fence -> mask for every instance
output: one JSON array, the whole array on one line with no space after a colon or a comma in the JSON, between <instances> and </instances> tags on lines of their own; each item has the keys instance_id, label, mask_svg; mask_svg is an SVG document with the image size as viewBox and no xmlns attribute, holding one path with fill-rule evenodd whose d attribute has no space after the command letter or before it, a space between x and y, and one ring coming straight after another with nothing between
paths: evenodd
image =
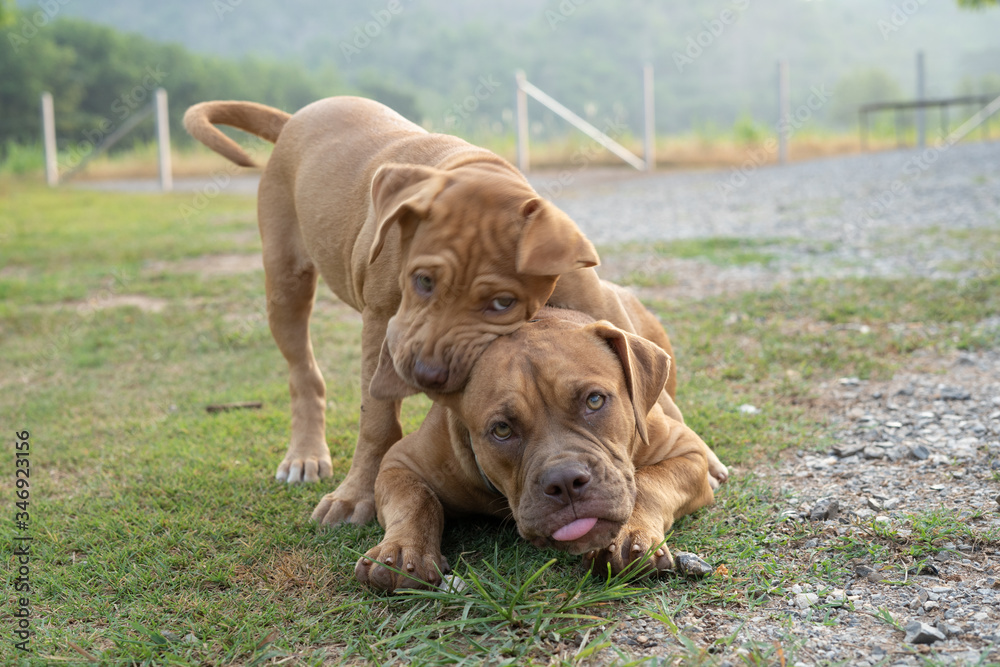
<instances>
[{"instance_id":1,"label":"fence","mask_svg":"<svg viewBox=\"0 0 1000 667\"><path fill-rule=\"evenodd\" d=\"M859 107L859 130L862 150L868 150L869 115L880 111L894 111L894 129L897 146L902 147L901 125L903 125L903 113L907 110L917 110L918 147L924 145L924 137L922 111L929 108L939 108L941 137L947 136L949 127L948 106L977 106L981 108L988 107L998 97L991 95L968 96L940 99L932 99L896 102L873 103ZM991 114L987 114L980 125L984 138L989 138L989 118Z\"/></svg>"},{"instance_id":2,"label":"fence","mask_svg":"<svg viewBox=\"0 0 1000 667\"><path fill-rule=\"evenodd\" d=\"M517 98L516 102L517 118L517 127L518 167L523 172L528 172L530 167L529 150L529 128L526 97L530 96L539 102L630 165L641 171L652 171L655 166L655 119L653 101L653 68L647 64L643 69L644 131L644 159L637 156L603 132L527 81L525 73L521 71L516 72Z\"/></svg>"},{"instance_id":3,"label":"fence","mask_svg":"<svg viewBox=\"0 0 1000 667\"><path fill-rule=\"evenodd\" d=\"M60 175L58 171L58 165L53 98L49 92L43 92L41 98L41 109L47 185L53 187L67 181L85 168L90 161L108 150L130 131L152 114L155 118L158 155L159 178L161 190L167 192L173 189L167 93L163 88L157 88L150 103L129 116L126 121L94 148L75 166L64 174Z\"/></svg>"}]
</instances>

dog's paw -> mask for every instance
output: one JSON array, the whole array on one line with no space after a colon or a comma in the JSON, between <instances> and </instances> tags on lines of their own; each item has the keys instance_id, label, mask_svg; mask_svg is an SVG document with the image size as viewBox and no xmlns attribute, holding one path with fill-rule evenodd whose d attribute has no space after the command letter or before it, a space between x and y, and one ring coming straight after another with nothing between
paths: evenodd
<instances>
[{"instance_id":1,"label":"dog's paw","mask_svg":"<svg viewBox=\"0 0 1000 667\"><path fill-rule=\"evenodd\" d=\"M451 571L447 561L439 552L434 550L391 542L384 542L369 551L356 562L355 576L361 582L383 590L392 591L402 588L435 588L441 585L443 575Z\"/></svg>"},{"instance_id":2,"label":"dog's paw","mask_svg":"<svg viewBox=\"0 0 1000 667\"><path fill-rule=\"evenodd\" d=\"M611 545L606 548L592 551L585 554L583 559L585 567L599 576L606 575L610 566L610 574L616 576L627 570L628 577L636 578L673 569L673 559L669 550L665 544L662 532L638 530L626 526ZM644 557L652 550L649 558Z\"/></svg>"},{"instance_id":3,"label":"dog's paw","mask_svg":"<svg viewBox=\"0 0 1000 667\"><path fill-rule=\"evenodd\" d=\"M325 443L321 449L307 454L289 450L284 459L278 466L275 476L278 481L285 481L290 484L315 482L322 478L330 477L332 473L332 459Z\"/></svg>"},{"instance_id":4,"label":"dog's paw","mask_svg":"<svg viewBox=\"0 0 1000 667\"><path fill-rule=\"evenodd\" d=\"M729 477L728 467L724 465L712 451L708 459L709 466L708 475L708 481L713 491L717 490L721 484L727 481Z\"/></svg>"},{"instance_id":5,"label":"dog's paw","mask_svg":"<svg viewBox=\"0 0 1000 667\"><path fill-rule=\"evenodd\" d=\"M311 519L319 523L323 526L331 526L342 523L348 523L362 525L374 519L376 513L374 496L371 492L366 496L354 497L340 488L324 496L312 512Z\"/></svg>"}]
</instances>

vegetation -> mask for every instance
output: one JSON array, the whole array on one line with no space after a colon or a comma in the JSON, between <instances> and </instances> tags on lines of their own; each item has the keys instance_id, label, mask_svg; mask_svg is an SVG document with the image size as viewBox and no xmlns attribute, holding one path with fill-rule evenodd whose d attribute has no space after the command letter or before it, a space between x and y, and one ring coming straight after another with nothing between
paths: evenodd
<instances>
[{"instance_id":1,"label":"vegetation","mask_svg":"<svg viewBox=\"0 0 1000 667\"><path fill-rule=\"evenodd\" d=\"M680 617L710 607L747 617L770 596L785 595L792 583L820 583L867 557L905 569L955 535L972 530L961 519L932 510L911 516L911 538L879 533L863 543L849 538L802 558L801 544L821 530L809 524L775 522L780 499L764 475L738 473L720 491L716 505L678 523L669 546L701 554L730 573L698 580L671 577L635 584L584 577L576 558L523 544L512 527L484 521L458 522L447 528L443 549L469 588L461 592L387 596L355 583L352 564L381 537L376 525L319 532L307 516L329 486L277 485L270 477L289 436L286 368L267 331L253 198L221 195L188 216L192 195L126 195L34 186L6 178L0 182L0 326L5 346L0 362L0 413L18 421L6 426L31 432L32 609L36 658L49 664L88 661L104 664L317 664L347 662L578 664L597 654L626 664L632 657L609 642L617 623L629 617L655 621L686 664L712 664L712 653L738 642L734 636L702 641L689 638ZM801 282L789 290L756 292L699 300L654 300L649 303L670 326L682 371L679 399L689 423L737 469L770 465L784 450L820 447L828 442L827 428L813 408L815 382L849 375L884 379L915 350L995 345L968 326L1000 309L1000 275L966 283L944 280ZM321 288L311 333L328 385L328 434L338 480L346 470L357 430L360 318ZM722 264L767 262L782 240L708 239L642 247L642 252ZM795 660L797 640L789 635L775 644L742 647L756 665ZM992 258L1000 239L993 229L947 238L948 243L974 243ZM261 410L208 414L206 404L261 399ZM422 397L404 404L405 429L416 428L428 403ZM0 524L0 554L10 562L13 527L10 521ZM3 642L0 662L13 665L19 656ZM601 249L608 258L641 250L623 246ZM763 409L750 416L736 409L745 402ZM864 323L872 332L853 336L851 325ZM6 569L4 585L12 591L13 568Z\"/></svg>"}]
</instances>

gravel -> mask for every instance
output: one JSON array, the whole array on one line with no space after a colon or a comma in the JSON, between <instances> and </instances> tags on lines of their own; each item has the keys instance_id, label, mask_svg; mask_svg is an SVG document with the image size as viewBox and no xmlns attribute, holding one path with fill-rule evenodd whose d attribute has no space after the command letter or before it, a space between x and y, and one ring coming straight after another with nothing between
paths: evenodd
<instances>
[{"instance_id":1,"label":"gravel","mask_svg":"<svg viewBox=\"0 0 1000 667\"><path fill-rule=\"evenodd\" d=\"M774 515L775 531L786 522L801 522L819 529L817 536L774 558L838 559L822 550L845 537L868 542L876 535L892 535L898 544L918 544L924 521L939 520L956 529L926 557L898 559L904 545L890 563L861 558L821 583L793 582L769 594L764 605L751 609L705 605L672 618L680 632L713 655L708 664L735 665L750 661L747 646L797 645L794 664L910 665L931 664L968 665L1000 662L1000 552L975 536L1000 533L1000 349L965 354L925 351L912 354L909 365L888 382L843 378L820 386L834 438L828 450L794 453L776 468L741 472L766 478L783 493L784 504ZM604 251L603 277L618 280L647 264L676 275L675 284L655 288L657 296L692 298L779 286L797 278L863 276L924 276L968 280L1000 270L998 250L969 241L977 231L1000 224L1000 141L924 151L907 150L756 169L739 188L733 171L642 175L596 169L531 176L543 195L555 178L567 183L553 198ZM667 258L606 251L622 241L665 241L713 237L761 239L772 262L739 266L717 266L701 260ZM637 656L676 655L683 648L661 622L648 618L624 618L612 638L617 648ZM1000 332L1000 315L977 325ZM720 649L714 642L732 635L738 638ZM748 404L740 412L755 414L760 409Z\"/></svg>"}]
</instances>

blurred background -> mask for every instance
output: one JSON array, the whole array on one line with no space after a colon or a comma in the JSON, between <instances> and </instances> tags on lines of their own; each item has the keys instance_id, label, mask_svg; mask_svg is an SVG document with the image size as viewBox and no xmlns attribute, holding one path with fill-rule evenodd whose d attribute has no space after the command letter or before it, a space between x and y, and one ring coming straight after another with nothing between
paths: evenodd
<instances>
[{"instance_id":1,"label":"blurred background","mask_svg":"<svg viewBox=\"0 0 1000 667\"><path fill-rule=\"evenodd\" d=\"M288 0L278 3L243 0L19 0L5 0L0 53L0 170L10 173L42 173L39 102L43 90L53 94L58 147L62 153L87 150L150 100L152 86L168 90L176 170L181 174L203 170L203 154L183 131L179 122L186 106L208 99L248 99L293 111L321 97L353 93L380 100L428 129L459 135L515 158L515 71L522 69L533 84L640 154L643 120L641 68L646 62L654 66L657 150L661 167L739 164L750 148L774 136L777 119L777 60L789 62L791 108L809 107L808 116L795 124L790 158L859 151L858 106L866 103L915 99L917 52L925 53L927 98L1000 94L1000 9L993 4L947 0L740 0L690 3L673 0L510 0L506 1L374 0L330 3L319 0ZM533 166L567 163L586 139L551 112L529 100ZM88 168L88 178L111 171L154 169L153 124L146 121L115 146L108 157ZM872 146L891 147L914 133L913 112L873 114L870 121ZM971 106L942 119L929 110L926 123L940 136L942 122L955 126L977 109Z\"/></svg>"}]
</instances>

